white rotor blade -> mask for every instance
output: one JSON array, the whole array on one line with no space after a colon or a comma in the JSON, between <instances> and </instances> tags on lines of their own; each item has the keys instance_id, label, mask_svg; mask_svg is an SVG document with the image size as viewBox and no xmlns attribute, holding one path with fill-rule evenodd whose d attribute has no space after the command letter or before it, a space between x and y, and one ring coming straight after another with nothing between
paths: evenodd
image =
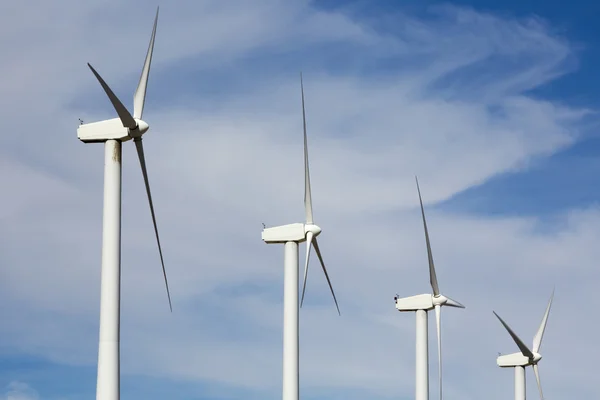
<instances>
[{"instance_id":1,"label":"white rotor blade","mask_svg":"<svg viewBox=\"0 0 600 400\"><path fill-rule=\"evenodd\" d=\"M122 123L124 127L131 129L135 129L138 125L127 109L113 92L110 88L102 78L91 65L90 63L87 64L101 85L108 96Z\"/></svg>"},{"instance_id":2,"label":"white rotor blade","mask_svg":"<svg viewBox=\"0 0 600 400\"><path fill-rule=\"evenodd\" d=\"M538 365L536 364L533 365L534 372L536 379L538 387L540 394L540 399L543 400L544 400L543 392L542 390L540 378L539 374Z\"/></svg>"},{"instance_id":3,"label":"white rotor blade","mask_svg":"<svg viewBox=\"0 0 600 400\"><path fill-rule=\"evenodd\" d=\"M300 74L301 82L302 107L303 119L304 141L304 152L305 174L305 208L306 224L313 224L313 218L312 203L309 170L308 152L305 110L304 94L303 87L302 74Z\"/></svg>"},{"instance_id":4,"label":"white rotor blade","mask_svg":"<svg viewBox=\"0 0 600 400\"><path fill-rule=\"evenodd\" d=\"M463 304L459 303L459 302L449 298L446 295L447 302L443 305L446 306L458 308L462 308L462 309L466 308Z\"/></svg>"},{"instance_id":5,"label":"white rotor blade","mask_svg":"<svg viewBox=\"0 0 600 400\"><path fill-rule=\"evenodd\" d=\"M435 305L436 322L437 330L438 354L438 364L439 386L439 394L440 400L442 400L442 357L441 334L441 305Z\"/></svg>"},{"instance_id":6,"label":"white rotor blade","mask_svg":"<svg viewBox=\"0 0 600 400\"><path fill-rule=\"evenodd\" d=\"M314 238L313 243L314 241L314 247L322 267L324 273L326 278L332 295L339 315L341 315L338 304L332 285L328 274L324 263L322 257L318 243L317 238Z\"/></svg>"},{"instance_id":7,"label":"white rotor blade","mask_svg":"<svg viewBox=\"0 0 600 400\"><path fill-rule=\"evenodd\" d=\"M310 252L312 245L313 236L314 236L312 232L309 231L307 234L306 241L306 259L305 263L304 276L302 293L300 307L302 307L305 292L307 277L308 268Z\"/></svg>"},{"instance_id":8,"label":"white rotor blade","mask_svg":"<svg viewBox=\"0 0 600 400\"><path fill-rule=\"evenodd\" d=\"M433 258L430 243L426 221L424 211L420 190L418 180L416 176L415 176L418 192L421 210L425 234L428 257L430 278L430 282L433 290L433 294L437 297L440 293L436 273L435 271Z\"/></svg>"},{"instance_id":9,"label":"white rotor blade","mask_svg":"<svg viewBox=\"0 0 600 400\"><path fill-rule=\"evenodd\" d=\"M158 246L159 253L162 266L165 283L168 297L169 305L172 313L172 307L168 283L166 273L163 257L156 221L152 198L149 183L146 166L144 152L142 142L142 138L140 137L134 139L135 144L143 175L146 190L150 208L156 238Z\"/></svg>"},{"instance_id":10,"label":"white rotor blade","mask_svg":"<svg viewBox=\"0 0 600 400\"><path fill-rule=\"evenodd\" d=\"M533 359L534 357L533 353L529 349L524 343L514 332L501 318L494 310L494 315L499 319L502 324L506 329L509 333L521 351L524 356L530 358L528 359Z\"/></svg>"},{"instance_id":11,"label":"white rotor blade","mask_svg":"<svg viewBox=\"0 0 600 400\"><path fill-rule=\"evenodd\" d=\"M538 353L541 346L542 339L544 334L547 322L553 299L554 293L553 289L549 302L542 320L537 332L533 340L533 351Z\"/></svg>"},{"instance_id":12,"label":"white rotor blade","mask_svg":"<svg viewBox=\"0 0 600 400\"><path fill-rule=\"evenodd\" d=\"M156 31L159 9L157 6L157 10L152 31L150 43L148 48L146 57L138 85L134 95L134 118L141 119L143 111L145 100L147 86L151 63Z\"/></svg>"}]
</instances>

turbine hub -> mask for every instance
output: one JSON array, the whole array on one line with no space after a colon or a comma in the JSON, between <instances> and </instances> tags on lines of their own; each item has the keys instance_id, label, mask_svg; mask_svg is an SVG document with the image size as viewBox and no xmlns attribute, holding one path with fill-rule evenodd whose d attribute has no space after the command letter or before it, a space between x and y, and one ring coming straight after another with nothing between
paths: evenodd
<instances>
[{"instance_id":1,"label":"turbine hub","mask_svg":"<svg viewBox=\"0 0 600 400\"><path fill-rule=\"evenodd\" d=\"M137 125L135 129L130 129L129 131L129 135L133 138L138 138L142 136L149 129L149 125L144 121L140 119L135 119Z\"/></svg>"},{"instance_id":2,"label":"turbine hub","mask_svg":"<svg viewBox=\"0 0 600 400\"><path fill-rule=\"evenodd\" d=\"M465 308L465 306L460 303L441 294L440 294L436 296L432 294L432 302L433 306L446 306L460 308Z\"/></svg>"},{"instance_id":3,"label":"turbine hub","mask_svg":"<svg viewBox=\"0 0 600 400\"><path fill-rule=\"evenodd\" d=\"M432 296L432 300L434 307L435 305L439 305L441 306L448 302L448 298L440 294L436 296L434 295Z\"/></svg>"},{"instance_id":4,"label":"turbine hub","mask_svg":"<svg viewBox=\"0 0 600 400\"><path fill-rule=\"evenodd\" d=\"M542 358L542 356L538 353L534 353L533 363L535 364L535 363L539 362Z\"/></svg>"},{"instance_id":5,"label":"turbine hub","mask_svg":"<svg viewBox=\"0 0 600 400\"><path fill-rule=\"evenodd\" d=\"M312 232L314 237L318 236L321 232L321 228L319 226L312 224L306 224L305 227L305 233Z\"/></svg>"}]
</instances>

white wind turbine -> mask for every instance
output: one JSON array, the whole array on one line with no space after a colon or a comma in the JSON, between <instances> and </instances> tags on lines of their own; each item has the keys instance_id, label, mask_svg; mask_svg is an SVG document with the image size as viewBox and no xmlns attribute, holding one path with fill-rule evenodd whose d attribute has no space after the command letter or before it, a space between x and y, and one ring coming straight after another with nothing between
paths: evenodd
<instances>
[{"instance_id":1,"label":"white wind turbine","mask_svg":"<svg viewBox=\"0 0 600 400\"><path fill-rule=\"evenodd\" d=\"M307 241L303 288L302 295L302 303L304 297L310 252L313 245L319 259L333 297L339 315L339 308L320 250L316 237L321 233L321 228L314 223L313 218L308 156L303 84L300 74L302 102L304 141L305 187L305 212L306 222L284 225L275 227L265 228L262 233L262 240L268 244L284 244L284 304L283 347L283 381L282 400L299 400L299 308L298 304L299 286L299 261L298 244Z\"/></svg>"},{"instance_id":2,"label":"white wind turbine","mask_svg":"<svg viewBox=\"0 0 600 400\"><path fill-rule=\"evenodd\" d=\"M415 369L416 385L416 400L428 400L429 396L428 339L428 320L427 311L435 309L436 315L438 354L439 391L440 399L442 399L442 368L441 345L441 306L447 306L461 308L465 308L465 306L441 294L439 288L436 275L425 216L423 206L420 190L417 177L415 177L417 186L423 222L428 256L430 280L431 286L433 290L433 294L424 294L403 298L395 297L396 307L400 311L416 311L416 365Z\"/></svg>"},{"instance_id":3,"label":"white wind turbine","mask_svg":"<svg viewBox=\"0 0 600 400\"><path fill-rule=\"evenodd\" d=\"M104 192L101 289L100 324L96 400L118 400L120 396L120 363L119 359L120 349L120 293L121 217L121 183L122 169L121 165L122 143L131 139L135 142L144 180L155 232L170 307L172 312L170 296L147 173L142 142L142 136L149 128L148 124L141 119L142 115L156 32L158 13L157 9L150 42L138 86L134 95L134 110L133 117L100 76L88 62L88 65L108 96L119 117L112 119L80 125L77 131L78 138L85 143L105 142Z\"/></svg>"},{"instance_id":4,"label":"white wind turbine","mask_svg":"<svg viewBox=\"0 0 600 400\"><path fill-rule=\"evenodd\" d=\"M543 358L539 352L551 306L554 295L554 289L537 332L533 340L533 346L531 351L524 343L502 319L495 311L494 313L509 333L519 348L520 352L499 356L497 359L497 365L504 368L513 367L515 370L515 400L526 400L526 389L525 366L533 366L534 373L536 378L541 400L544 399L537 363Z\"/></svg>"}]
</instances>

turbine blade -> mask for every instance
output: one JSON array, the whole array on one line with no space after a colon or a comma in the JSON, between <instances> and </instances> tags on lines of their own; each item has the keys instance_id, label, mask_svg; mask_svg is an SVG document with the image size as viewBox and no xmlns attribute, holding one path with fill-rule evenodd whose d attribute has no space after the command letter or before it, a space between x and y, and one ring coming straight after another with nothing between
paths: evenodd
<instances>
[{"instance_id":1,"label":"turbine blade","mask_svg":"<svg viewBox=\"0 0 600 400\"><path fill-rule=\"evenodd\" d=\"M436 321L437 331L438 353L438 364L439 386L439 394L440 400L442 400L442 357L441 334L441 305L435 305Z\"/></svg>"},{"instance_id":2,"label":"turbine blade","mask_svg":"<svg viewBox=\"0 0 600 400\"><path fill-rule=\"evenodd\" d=\"M146 91L150 69L155 38L159 9L157 6L157 9L152 32L150 41L146 56L145 62L142 71L138 85L134 95L134 118L141 119L143 111L145 101Z\"/></svg>"},{"instance_id":3,"label":"turbine blade","mask_svg":"<svg viewBox=\"0 0 600 400\"><path fill-rule=\"evenodd\" d=\"M529 359L533 359L534 357L533 353L529 349L524 343L512 330L501 318L494 310L494 315L499 319L502 324L506 329L509 333L521 351L523 355L529 358Z\"/></svg>"},{"instance_id":4,"label":"turbine blade","mask_svg":"<svg viewBox=\"0 0 600 400\"><path fill-rule=\"evenodd\" d=\"M305 208L306 224L313 224L313 217L312 204L309 167L307 137L304 94L303 87L302 72L300 75L301 84L302 106L303 121L304 141L304 153L305 175L305 200L304 198Z\"/></svg>"},{"instance_id":5,"label":"turbine blade","mask_svg":"<svg viewBox=\"0 0 600 400\"><path fill-rule=\"evenodd\" d=\"M543 392L542 390L540 378L539 374L538 365L534 363L533 368L536 379L540 395L540 399L543 400L544 400Z\"/></svg>"},{"instance_id":6,"label":"turbine blade","mask_svg":"<svg viewBox=\"0 0 600 400\"><path fill-rule=\"evenodd\" d=\"M314 246L315 250L320 262L324 273L326 278L332 295L339 315L341 316L341 315L336 297L328 274L324 263L322 257L318 243L317 238L314 238L313 243L314 241Z\"/></svg>"},{"instance_id":7,"label":"turbine blade","mask_svg":"<svg viewBox=\"0 0 600 400\"><path fill-rule=\"evenodd\" d=\"M149 183L147 172L143 147L142 142L142 138L140 137L134 139L135 144L143 175L146 190L153 222L159 253L168 297L169 306L172 313L172 306L166 272L163 257L156 221L152 198Z\"/></svg>"},{"instance_id":8,"label":"turbine blade","mask_svg":"<svg viewBox=\"0 0 600 400\"><path fill-rule=\"evenodd\" d=\"M547 322L553 299L554 293L554 288L549 301L549 302L542 320L537 332L533 340L533 351L538 353L541 346L542 339L544 334Z\"/></svg>"},{"instance_id":9,"label":"turbine blade","mask_svg":"<svg viewBox=\"0 0 600 400\"><path fill-rule=\"evenodd\" d=\"M124 127L131 129L135 129L138 125L127 109L117 97L106 83L102 78L91 65L90 63L87 64L101 85L108 96L122 123Z\"/></svg>"},{"instance_id":10,"label":"turbine blade","mask_svg":"<svg viewBox=\"0 0 600 400\"><path fill-rule=\"evenodd\" d=\"M303 286L300 306L302 308L306 285L308 268L310 252L312 245L313 235L312 231L307 233L306 246L306 257L304 273Z\"/></svg>"},{"instance_id":11,"label":"turbine blade","mask_svg":"<svg viewBox=\"0 0 600 400\"><path fill-rule=\"evenodd\" d=\"M430 243L426 221L424 211L420 190L418 180L419 179L415 176L418 192L423 222L425 234L429 265L430 281L433 290L433 294L437 297L440 293L437 278L435 270L433 258Z\"/></svg>"},{"instance_id":12,"label":"turbine blade","mask_svg":"<svg viewBox=\"0 0 600 400\"><path fill-rule=\"evenodd\" d=\"M445 306L453 307L458 308L462 308L462 309L466 308L463 304L459 303L459 302L449 298L446 295L447 301L444 305Z\"/></svg>"}]
</instances>

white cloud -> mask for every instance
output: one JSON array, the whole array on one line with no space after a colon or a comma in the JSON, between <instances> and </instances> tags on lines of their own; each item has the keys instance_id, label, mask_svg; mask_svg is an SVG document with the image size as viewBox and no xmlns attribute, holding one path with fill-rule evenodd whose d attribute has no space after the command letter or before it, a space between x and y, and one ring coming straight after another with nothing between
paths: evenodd
<instances>
[{"instance_id":1,"label":"white cloud","mask_svg":"<svg viewBox=\"0 0 600 400\"><path fill-rule=\"evenodd\" d=\"M38 400L39 398L38 393L28 385L24 383L15 381L9 384L4 398L6 400Z\"/></svg>"},{"instance_id":2,"label":"white cloud","mask_svg":"<svg viewBox=\"0 0 600 400\"><path fill-rule=\"evenodd\" d=\"M428 291L423 241L412 174L419 173L426 204L435 203L504 172L517 170L576 141L582 133L580 124L587 111L529 96L525 92L570 69L572 47L538 20L511 20L457 8L439 8L437 19L420 20L408 14L393 15L399 28L384 34L353 14L317 11L310 3L269 2L184 2L161 9L156 57L148 96L161 97L152 87L159 77L171 78L168 69L188 60L197 80L222 67L244 77L244 56L262 57L265 65L283 54L317 51L326 43L361 51L340 51L339 57L351 65L339 73L312 60L304 70L315 217L324 230L320 242L343 312L337 318L321 272L312 263L301 327L301 390L317 392L364 390L375 398L407 396L413 391L414 316L395 313L392 298L395 293L410 295ZM302 147L297 75L293 65L240 87L222 87L222 96L185 97L186 107L155 104L145 112L151 129L144 143L174 301L174 315L169 315L142 182L131 143L124 144L122 372L233 385L272 395L280 386L281 340L282 248L260 243L261 222L271 225L302 220ZM125 101L134 88L154 10L146 10L130 24L132 11L140 5L105 1L65 8L55 19L32 20L25 28L0 15L7 36L20 38L24 46L13 45L0 67L0 89L10 99L0 117L0 185L12 189L0 197L0 303L13 323L0 327L0 337L15 348L62 363L94 365L96 357L101 225L102 146L78 144L74 134L79 110L86 108L85 121L103 117L112 111L84 64L90 59ZM466 310L444 310L444 357L446 394L467 399L508 397L513 379L495 366L495 353L512 351L513 344L490 312L494 308L526 339L534 333L553 285L557 285L556 299L544 345L541 371L546 394L578 390L581 398L593 392L586 374L596 321L583 318L599 304L593 296L599 209L563 211L560 224L549 226L539 217L490 218L427 210L441 288L468 306ZM431 341L432 394L435 390L435 346ZM73 105L73 99L87 98L94 105ZM580 344L574 350L560 345L567 339ZM374 73L388 63L399 67ZM52 7L40 9L40 15L56 12ZM561 365L572 365L569 374L560 372ZM133 45L140 48L126 58Z\"/></svg>"}]
</instances>

